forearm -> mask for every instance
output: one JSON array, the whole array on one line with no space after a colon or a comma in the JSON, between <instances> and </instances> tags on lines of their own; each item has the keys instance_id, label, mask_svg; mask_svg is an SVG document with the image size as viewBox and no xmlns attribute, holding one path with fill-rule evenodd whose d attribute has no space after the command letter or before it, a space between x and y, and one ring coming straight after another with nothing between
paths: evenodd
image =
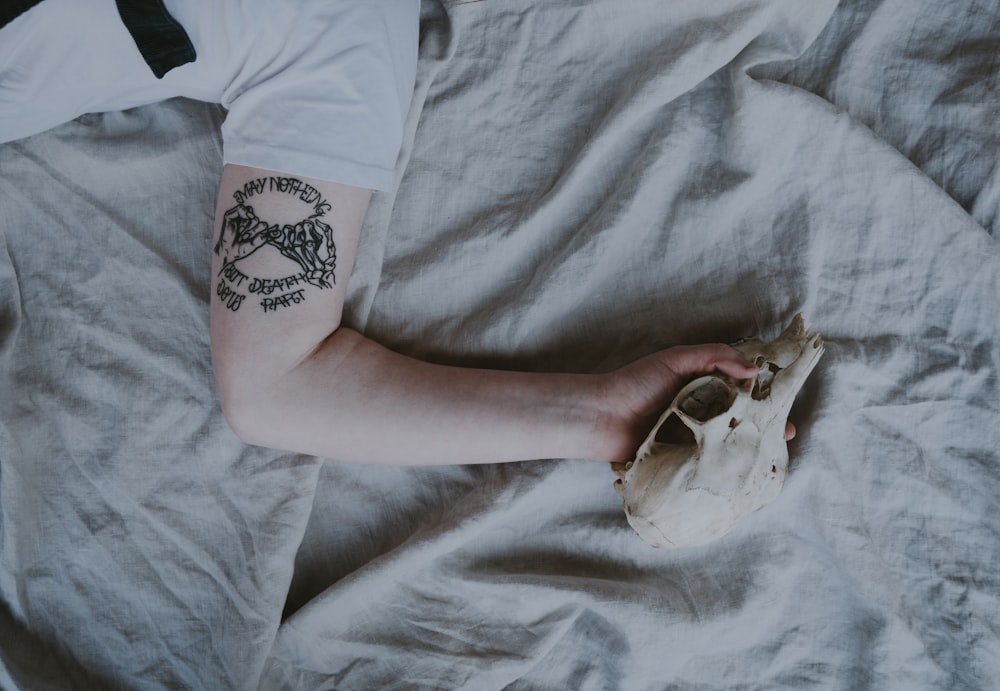
<instances>
[{"instance_id":1,"label":"forearm","mask_svg":"<svg viewBox=\"0 0 1000 691\"><path fill-rule=\"evenodd\" d=\"M219 396L228 421L243 440L270 447L365 462L432 464L511 461L555 457L607 457L607 435L601 433L601 376L533 374L444 367L417 361L388 350L339 325L345 292L369 195L367 191L318 180L292 178L276 172L226 165L220 187L213 247L212 354Z\"/></svg>"},{"instance_id":2,"label":"forearm","mask_svg":"<svg viewBox=\"0 0 1000 691\"><path fill-rule=\"evenodd\" d=\"M240 391L231 391L227 407L231 422L244 439L255 444L356 461L415 465L494 462L570 457L618 460L623 442L608 423L603 375L525 373L441 366L414 360L386 349L351 330L339 328L307 357L273 379L250 381Z\"/></svg>"}]
</instances>

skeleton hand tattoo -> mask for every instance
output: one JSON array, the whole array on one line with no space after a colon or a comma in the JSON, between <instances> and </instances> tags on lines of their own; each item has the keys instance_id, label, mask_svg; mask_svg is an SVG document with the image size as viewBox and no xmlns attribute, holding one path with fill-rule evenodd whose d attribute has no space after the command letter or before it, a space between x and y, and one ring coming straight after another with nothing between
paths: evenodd
<instances>
[{"instance_id":1,"label":"skeleton hand tattoo","mask_svg":"<svg viewBox=\"0 0 1000 691\"><path fill-rule=\"evenodd\" d=\"M237 311L250 293L260 296L260 305L265 313L299 304L306 300L303 284L326 290L334 286L337 255L332 228L320 219L332 208L316 189L295 178L271 177L251 180L233 195L237 204L223 214L214 250L223 262L217 276L216 292L228 310ZM253 271L243 272L235 264L264 249L269 247L293 262L302 270L298 273L274 276L258 275ZM278 221L262 220L247 201L251 197L264 201L256 206L260 209L273 209ZM265 201L277 198L279 203L270 207Z\"/></svg>"},{"instance_id":2,"label":"skeleton hand tattoo","mask_svg":"<svg viewBox=\"0 0 1000 691\"><path fill-rule=\"evenodd\" d=\"M218 239L214 248L215 254L222 256L224 269L229 265L252 254L268 241L271 234L277 231L277 226L269 226L257 218L252 207L240 204L225 212L221 225Z\"/></svg>"}]
</instances>

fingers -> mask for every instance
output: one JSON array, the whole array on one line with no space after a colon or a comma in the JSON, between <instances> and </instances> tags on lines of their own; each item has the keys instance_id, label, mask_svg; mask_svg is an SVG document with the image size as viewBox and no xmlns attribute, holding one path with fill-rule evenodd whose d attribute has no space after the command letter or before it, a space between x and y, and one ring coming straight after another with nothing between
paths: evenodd
<instances>
[{"instance_id":1,"label":"fingers","mask_svg":"<svg viewBox=\"0 0 1000 691\"><path fill-rule=\"evenodd\" d=\"M756 376L758 372L757 366L746 360L743 355L730 346L723 344L707 344L694 346L684 346L673 349L671 368L680 375L686 377L702 374L707 374L717 370L736 379L744 379Z\"/></svg>"},{"instance_id":2,"label":"fingers","mask_svg":"<svg viewBox=\"0 0 1000 691\"><path fill-rule=\"evenodd\" d=\"M747 360L740 352L725 344L705 344L701 345L675 347L663 352L668 366L681 381L718 371L738 380L755 378L759 373L758 366ZM783 432L784 440L788 442L795 438L797 431L793 423L786 421Z\"/></svg>"},{"instance_id":3,"label":"fingers","mask_svg":"<svg viewBox=\"0 0 1000 691\"><path fill-rule=\"evenodd\" d=\"M707 344L699 346L689 346L677 348L676 358L673 364L675 371L684 376L692 376L710 373L717 370L736 379L747 379L758 376L759 369L755 364L746 360L744 356L733 348L724 344ZM786 421L784 429L784 441L790 441L795 438L797 431L793 423Z\"/></svg>"},{"instance_id":4,"label":"fingers","mask_svg":"<svg viewBox=\"0 0 1000 691\"><path fill-rule=\"evenodd\" d=\"M247 233L243 241L256 247L263 245L278 230L278 226L270 226L266 223L262 221L257 221L251 229Z\"/></svg>"}]
</instances>

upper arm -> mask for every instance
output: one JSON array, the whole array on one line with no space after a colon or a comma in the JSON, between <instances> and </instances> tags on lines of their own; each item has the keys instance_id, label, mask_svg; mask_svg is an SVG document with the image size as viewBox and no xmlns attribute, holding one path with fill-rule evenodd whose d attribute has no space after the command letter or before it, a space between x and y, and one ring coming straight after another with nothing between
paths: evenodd
<instances>
[{"instance_id":1,"label":"upper arm","mask_svg":"<svg viewBox=\"0 0 1000 691\"><path fill-rule=\"evenodd\" d=\"M240 399L245 391L260 390L308 355L340 325L347 281L353 265L362 224L372 194L368 190L330 182L237 165L225 165L216 208L212 249L211 350L222 405Z\"/></svg>"}]
</instances>

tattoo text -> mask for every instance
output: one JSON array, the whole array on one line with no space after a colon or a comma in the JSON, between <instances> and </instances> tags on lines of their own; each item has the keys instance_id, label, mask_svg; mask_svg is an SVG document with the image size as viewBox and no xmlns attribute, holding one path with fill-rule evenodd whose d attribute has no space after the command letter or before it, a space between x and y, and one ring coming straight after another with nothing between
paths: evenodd
<instances>
[{"instance_id":1,"label":"tattoo text","mask_svg":"<svg viewBox=\"0 0 1000 691\"><path fill-rule=\"evenodd\" d=\"M249 181L232 195L236 205L224 212L214 250L223 262L217 277L216 293L227 309L238 311L250 295L262 296L258 302L264 313L302 303L306 298L305 289L310 286L322 289L330 288L335 284L336 252L332 228L322 220L331 207L318 190L302 181L291 177L266 177ZM236 264L259 251L276 251L299 266L300 271L277 277L252 276L238 268ZM292 209L298 210L293 218L277 219L258 216L249 200L261 201L260 208L267 208L267 198L276 199L283 201L282 208L288 209L288 197L293 198Z\"/></svg>"}]
</instances>

